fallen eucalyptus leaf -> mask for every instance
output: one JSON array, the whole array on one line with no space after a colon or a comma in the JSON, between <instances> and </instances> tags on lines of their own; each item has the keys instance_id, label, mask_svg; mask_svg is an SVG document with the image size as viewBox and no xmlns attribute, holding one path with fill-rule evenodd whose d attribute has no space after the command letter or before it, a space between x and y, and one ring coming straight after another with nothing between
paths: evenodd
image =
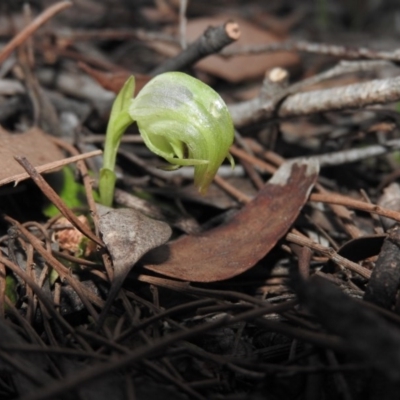
<instances>
[{"instance_id":1,"label":"fallen eucalyptus leaf","mask_svg":"<svg viewBox=\"0 0 400 400\"><path fill-rule=\"evenodd\" d=\"M227 279L237 275L251 268L273 248L277 242L288 230L297 217L308 197L318 175L319 168L317 162L310 160L302 160L283 164L255 198L242 209L227 223L218 227L197 235L184 236L168 244L148 253L144 259L144 267L160 274L188 281L209 282Z\"/></svg>"},{"instance_id":2,"label":"fallen eucalyptus leaf","mask_svg":"<svg viewBox=\"0 0 400 400\"><path fill-rule=\"evenodd\" d=\"M170 226L163 222L149 218L137 210L127 208L121 209L114 209L97 204L97 210L99 217L99 228L104 242L112 258L114 269L114 277L108 297L99 319L98 326L100 327L125 278L137 261L147 252L167 242L172 232Z\"/></svg>"},{"instance_id":3,"label":"fallen eucalyptus leaf","mask_svg":"<svg viewBox=\"0 0 400 400\"><path fill-rule=\"evenodd\" d=\"M23 168L14 160L14 156L26 156L34 166L37 167L47 163L63 159L63 154L58 148L48 137L45 133L38 128L33 128L23 133L11 133L0 127L0 181L15 175L25 172Z\"/></svg>"}]
</instances>

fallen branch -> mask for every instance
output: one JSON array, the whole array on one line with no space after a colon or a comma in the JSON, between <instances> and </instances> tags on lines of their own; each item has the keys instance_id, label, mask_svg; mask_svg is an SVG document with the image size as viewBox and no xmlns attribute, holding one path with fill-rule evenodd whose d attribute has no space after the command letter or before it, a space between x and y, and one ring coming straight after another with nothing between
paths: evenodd
<instances>
[{"instance_id":1,"label":"fallen branch","mask_svg":"<svg viewBox=\"0 0 400 400\"><path fill-rule=\"evenodd\" d=\"M101 150L95 150L90 152L66 158L39 166L35 167L37 172L40 173L48 172L52 172L66 165L89 158L95 156L103 154ZM13 182L17 185L21 181L29 178L30 176L27 172L15 175L6 178L0 181L0 186Z\"/></svg>"},{"instance_id":2,"label":"fallen branch","mask_svg":"<svg viewBox=\"0 0 400 400\"><path fill-rule=\"evenodd\" d=\"M41 190L46 197L52 202L63 215L67 219L84 235L100 246L104 247L102 240L98 237L84 224L78 219L75 215L66 205L63 201L32 165L29 162L25 157L17 157L16 155L15 159L26 171L34 182Z\"/></svg>"},{"instance_id":3,"label":"fallen branch","mask_svg":"<svg viewBox=\"0 0 400 400\"><path fill-rule=\"evenodd\" d=\"M203 35L175 57L168 60L153 70L150 74L154 76L167 71L176 71L192 65L201 59L209 55L217 53L226 46L239 39L240 35L239 25L233 21L229 21L223 25L216 27L211 27L206 30Z\"/></svg>"},{"instance_id":4,"label":"fallen branch","mask_svg":"<svg viewBox=\"0 0 400 400\"><path fill-rule=\"evenodd\" d=\"M277 114L282 117L307 115L313 113L328 111L341 110L349 108L360 108L374 104L394 102L400 100L400 77L395 78L374 80L368 82L352 84L347 86L295 94L284 101Z\"/></svg>"},{"instance_id":5,"label":"fallen branch","mask_svg":"<svg viewBox=\"0 0 400 400\"><path fill-rule=\"evenodd\" d=\"M395 78L374 80L368 82L352 84L346 86L312 91L290 95L282 103L276 113L280 117L287 117L302 116L321 112L336 111L346 109L366 107L371 105L395 102L400 100L400 77ZM240 103L229 107L235 126L242 126L251 122L256 122L271 117L274 112L277 105L273 99L262 104L252 101Z\"/></svg>"},{"instance_id":6,"label":"fallen branch","mask_svg":"<svg viewBox=\"0 0 400 400\"><path fill-rule=\"evenodd\" d=\"M233 49L226 49L221 54L228 57L240 55L257 54L272 52L289 51L297 51L324 55L328 55L340 58L351 59L364 59L383 60L395 62L400 62L400 50L398 49L391 51L377 51L362 47L358 48L350 48L345 46L301 41L296 42L290 41L285 42L242 46L238 46Z\"/></svg>"}]
</instances>

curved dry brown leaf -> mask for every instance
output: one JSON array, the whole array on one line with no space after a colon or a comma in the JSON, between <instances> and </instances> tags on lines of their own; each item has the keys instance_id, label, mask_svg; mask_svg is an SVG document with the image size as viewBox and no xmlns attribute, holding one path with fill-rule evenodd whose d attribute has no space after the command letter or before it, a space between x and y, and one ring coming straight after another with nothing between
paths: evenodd
<instances>
[{"instance_id":1,"label":"curved dry brown leaf","mask_svg":"<svg viewBox=\"0 0 400 400\"><path fill-rule=\"evenodd\" d=\"M172 231L169 225L164 222L152 219L146 216L137 210L125 208L121 209L114 209L98 204L97 205L97 211L99 215L99 229L102 235L103 240L112 258L114 270L114 277L107 300L100 317L98 321L98 328L100 328L113 301L116 297L127 275L136 263L147 251L163 244L170 238Z\"/></svg>"},{"instance_id":2,"label":"curved dry brown leaf","mask_svg":"<svg viewBox=\"0 0 400 400\"><path fill-rule=\"evenodd\" d=\"M288 230L296 218L305 203L316 180L319 168L316 162L307 160L283 164L255 198L242 209L226 224L198 235L184 236L175 241L160 247L148 253L143 261L145 268L164 275L188 281L209 282L227 279L237 275L251 268L273 248L277 242Z\"/></svg>"}]
</instances>

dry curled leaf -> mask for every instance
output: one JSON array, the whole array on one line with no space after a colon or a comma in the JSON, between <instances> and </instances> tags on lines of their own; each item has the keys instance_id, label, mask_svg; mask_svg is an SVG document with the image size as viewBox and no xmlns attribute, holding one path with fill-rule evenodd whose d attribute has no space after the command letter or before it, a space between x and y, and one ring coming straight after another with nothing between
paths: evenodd
<instances>
[{"instance_id":1,"label":"dry curled leaf","mask_svg":"<svg viewBox=\"0 0 400 400\"><path fill-rule=\"evenodd\" d=\"M386 309L395 309L398 314L399 309L398 292L400 281L400 225L396 225L388 231L386 237L384 240L369 281L364 296L364 300L368 301Z\"/></svg>"},{"instance_id":2,"label":"dry curled leaf","mask_svg":"<svg viewBox=\"0 0 400 400\"><path fill-rule=\"evenodd\" d=\"M105 316L109 307L115 298L124 280L129 272L138 260L146 253L150 250L164 244L169 238L172 232L170 226L164 222L152 219L146 216L137 210L125 208L123 209L114 209L100 205L96 205L99 216L99 228L104 242L112 258L114 270L114 277L109 295L105 306L102 313L103 318Z\"/></svg>"},{"instance_id":3,"label":"dry curled leaf","mask_svg":"<svg viewBox=\"0 0 400 400\"><path fill-rule=\"evenodd\" d=\"M114 209L97 204L97 210L99 214L99 227L104 242L113 260L115 275L117 276L120 272L126 268L131 268L141 256L151 249L161 245L169 239L172 231L168 224L148 217L136 210L127 208L121 209Z\"/></svg>"},{"instance_id":4,"label":"dry curled leaf","mask_svg":"<svg viewBox=\"0 0 400 400\"><path fill-rule=\"evenodd\" d=\"M297 217L306 201L318 175L318 166L316 162L303 160L282 165L270 180L252 201L236 214L228 223L201 234L182 237L177 240L148 253L144 262L144 267L158 273L187 281L208 282L227 279L237 275L251 268L272 249L277 242L288 230Z\"/></svg>"}]
</instances>

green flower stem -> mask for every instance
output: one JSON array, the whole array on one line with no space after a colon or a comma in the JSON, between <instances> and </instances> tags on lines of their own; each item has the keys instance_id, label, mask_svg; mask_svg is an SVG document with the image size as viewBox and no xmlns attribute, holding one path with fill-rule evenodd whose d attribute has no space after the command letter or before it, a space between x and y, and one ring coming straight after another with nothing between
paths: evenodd
<instances>
[{"instance_id":1,"label":"green flower stem","mask_svg":"<svg viewBox=\"0 0 400 400\"><path fill-rule=\"evenodd\" d=\"M116 177L114 172L115 168L117 152L119 147L122 135L130 125L134 122L128 112L129 106L133 96L135 85L134 77L132 76L127 81L116 98L113 104L107 129L103 158L103 167L100 172L99 187L100 201L103 205L111 207L112 206Z\"/></svg>"}]
</instances>

